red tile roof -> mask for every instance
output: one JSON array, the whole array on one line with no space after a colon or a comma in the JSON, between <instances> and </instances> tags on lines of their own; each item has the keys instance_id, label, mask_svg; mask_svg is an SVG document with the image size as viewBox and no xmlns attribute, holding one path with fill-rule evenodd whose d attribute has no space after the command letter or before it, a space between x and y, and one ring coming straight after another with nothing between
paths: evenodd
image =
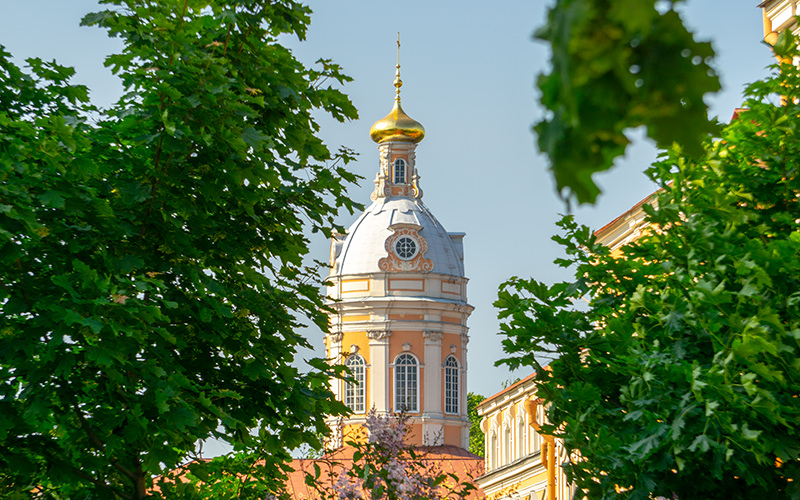
<instances>
[{"instance_id":1,"label":"red tile roof","mask_svg":"<svg viewBox=\"0 0 800 500\"><path fill-rule=\"evenodd\" d=\"M290 463L294 471L290 473L287 482L287 491L294 500L319 499L320 495L316 490L306 484L305 479L307 472L314 476L314 465L318 466L320 470L319 483L332 490L339 471L347 467L351 467L355 448L349 447L343 447L318 459L296 459ZM461 448L452 446L415 447L420 463L434 474L454 474L463 482L467 481L472 482L484 473L484 459ZM467 498L471 500L485 499L485 494L476 484L474 489Z\"/></svg>"}]
</instances>

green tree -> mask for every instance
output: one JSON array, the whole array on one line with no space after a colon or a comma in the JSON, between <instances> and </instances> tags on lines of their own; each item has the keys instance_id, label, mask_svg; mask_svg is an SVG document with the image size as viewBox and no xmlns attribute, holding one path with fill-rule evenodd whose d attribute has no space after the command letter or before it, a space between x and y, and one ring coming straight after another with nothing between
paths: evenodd
<instances>
[{"instance_id":1,"label":"green tree","mask_svg":"<svg viewBox=\"0 0 800 500\"><path fill-rule=\"evenodd\" d=\"M474 454L483 457L485 456L485 436L480 426L480 418L477 411L477 406L487 398L483 396L472 392L468 392L468 415L470 423L470 428L469 451Z\"/></svg>"},{"instance_id":2,"label":"green tree","mask_svg":"<svg viewBox=\"0 0 800 500\"><path fill-rule=\"evenodd\" d=\"M703 140L711 133L717 132L717 125L708 119L704 96L720 89L719 80L711 66L714 53L710 43L696 41L673 7L681 1L639 0L556 0L548 13L547 23L534 36L549 43L552 49L550 73L540 75L538 85L541 92L541 104L549 111L535 126L539 148L549 157L558 192L581 203L593 203L600 191L592 178L592 174L611 168L614 159L622 156L630 141L624 133L636 127L645 126L649 137L663 150L678 142L690 156L701 157Z\"/></svg>"},{"instance_id":3,"label":"green tree","mask_svg":"<svg viewBox=\"0 0 800 500\"><path fill-rule=\"evenodd\" d=\"M305 317L325 329L326 321L318 273L303 262L309 249L304 230L330 232L338 209L355 210L344 189L356 178L342 167L351 158L346 150L334 155L316 136L315 109L341 120L357 117L353 105L335 86L348 80L332 62L319 60L319 69L306 68L275 40L289 34L303 39L311 11L295 1L103 0L109 9L85 16L83 24L102 27L123 41L124 49L105 61L124 83L125 95L107 111L91 107L86 88L69 84L73 70L32 58L24 72L0 49L0 450L0 492L27 497L31 491L55 498L144 498L156 477L184 462L200 440L215 438L231 444L237 453L213 462L195 464L185 477L207 482L206 495L260 495L279 479L288 451L325 431L324 416L345 411L327 390L331 368L320 360L312 361L315 371L301 374L293 364L297 348L309 345L296 331ZM199 495L191 484L166 489L186 496Z\"/></svg>"},{"instance_id":4,"label":"green tree","mask_svg":"<svg viewBox=\"0 0 800 500\"><path fill-rule=\"evenodd\" d=\"M546 430L563 439L568 450L579 452L581 459L568 466L568 474L589 498L785 498L800 498L800 433L796 424L800 415L800 241L800 73L794 65L782 65L768 79L750 85L746 92L745 111L721 132L720 140L706 142L705 156L696 160L677 149L669 150L647 172L661 187L655 206L645 206L653 232L624 247L620 258L596 242L591 232L566 216L560 224L565 234L553 238L564 246L568 256L557 263L574 271L574 280L549 286L534 280L513 279L503 285L498 299L508 365L535 368L540 392L550 405ZM775 47L780 56L796 56L795 39L784 33ZM577 310L574 305L581 298L589 299L588 307ZM547 371L537 361L542 357L553 358Z\"/></svg>"}]
</instances>

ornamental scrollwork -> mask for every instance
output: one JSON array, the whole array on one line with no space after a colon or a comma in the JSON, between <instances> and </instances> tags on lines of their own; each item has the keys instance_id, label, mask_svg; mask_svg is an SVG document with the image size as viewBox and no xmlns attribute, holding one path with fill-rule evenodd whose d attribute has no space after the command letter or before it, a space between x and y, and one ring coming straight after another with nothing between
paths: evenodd
<instances>
[{"instance_id":1,"label":"ornamental scrollwork","mask_svg":"<svg viewBox=\"0 0 800 500\"><path fill-rule=\"evenodd\" d=\"M375 340L379 341L388 339L391 335L391 332L387 330L371 330L367 332L367 336L369 340Z\"/></svg>"},{"instance_id":2,"label":"ornamental scrollwork","mask_svg":"<svg viewBox=\"0 0 800 500\"><path fill-rule=\"evenodd\" d=\"M440 343L443 338L443 333L439 331L423 331L423 338L427 341L431 343Z\"/></svg>"}]
</instances>

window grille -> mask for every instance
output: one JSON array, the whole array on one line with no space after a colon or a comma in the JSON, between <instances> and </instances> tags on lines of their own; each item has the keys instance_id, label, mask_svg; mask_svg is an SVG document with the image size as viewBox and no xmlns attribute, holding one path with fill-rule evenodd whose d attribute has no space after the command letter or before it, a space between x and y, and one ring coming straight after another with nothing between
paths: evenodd
<instances>
[{"instance_id":1,"label":"window grille","mask_svg":"<svg viewBox=\"0 0 800 500\"><path fill-rule=\"evenodd\" d=\"M345 365L350 369L354 382L347 382L345 386L345 405L349 407L354 413L365 413L365 378L366 364L362 356L358 355L352 355L346 359Z\"/></svg>"},{"instance_id":2,"label":"window grille","mask_svg":"<svg viewBox=\"0 0 800 500\"><path fill-rule=\"evenodd\" d=\"M451 414L458 414L459 410L459 370L458 363L454 356L448 356L445 362L445 412Z\"/></svg>"},{"instance_id":3,"label":"window grille","mask_svg":"<svg viewBox=\"0 0 800 500\"><path fill-rule=\"evenodd\" d=\"M395 364L395 407L397 411L418 412L417 392L418 388L418 363L415 357L407 352L397 357Z\"/></svg>"},{"instance_id":4,"label":"window grille","mask_svg":"<svg viewBox=\"0 0 800 500\"><path fill-rule=\"evenodd\" d=\"M404 159L397 159L394 163L394 184L406 184L406 165Z\"/></svg>"}]
</instances>

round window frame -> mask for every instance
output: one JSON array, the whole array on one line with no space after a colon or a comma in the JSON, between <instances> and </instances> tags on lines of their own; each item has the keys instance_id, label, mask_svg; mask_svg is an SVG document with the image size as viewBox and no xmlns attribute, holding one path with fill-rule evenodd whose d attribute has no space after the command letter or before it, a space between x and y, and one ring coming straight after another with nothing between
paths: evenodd
<instances>
[{"instance_id":1,"label":"round window frame","mask_svg":"<svg viewBox=\"0 0 800 500\"><path fill-rule=\"evenodd\" d=\"M413 238L409 236L405 235L398 238L395 242L393 246L394 252L398 258L404 261L409 261L416 257L419 252L419 243ZM404 256L402 250L401 252L400 245L405 241L409 242L412 248L412 252L408 255Z\"/></svg>"}]
</instances>

